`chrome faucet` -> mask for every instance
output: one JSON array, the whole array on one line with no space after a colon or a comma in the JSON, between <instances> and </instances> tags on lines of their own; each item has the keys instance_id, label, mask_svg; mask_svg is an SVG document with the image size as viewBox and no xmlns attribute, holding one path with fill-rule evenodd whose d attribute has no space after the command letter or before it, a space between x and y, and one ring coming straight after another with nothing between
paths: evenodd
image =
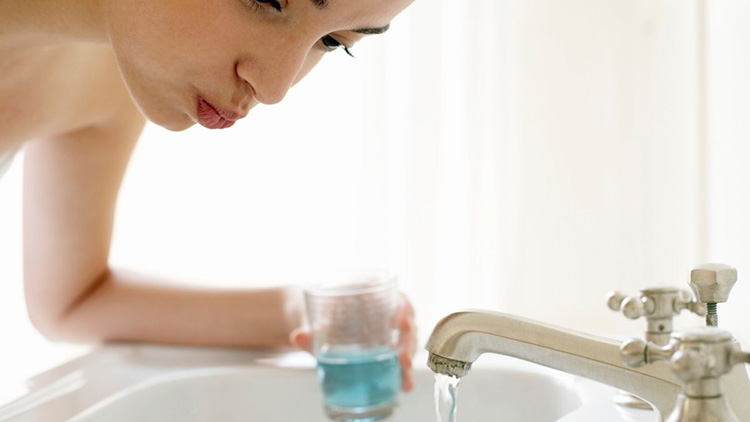
<instances>
[{"instance_id":1,"label":"chrome faucet","mask_svg":"<svg viewBox=\"0 0 750 422\"><path fill-rule=\"evenodd\" d=\"M665 365L657 365L632 368L622 362L620 355L620 342L497 312L471 310L453 313L442 319L435 327L426 345L429 356L428 366L437 373L459 377L467 375L473 362L483 353L493 353L510 356L607 384L616 388L630 392L651 404L660 415L668 415L681 391L681 386Z\"/></svg>"},{"instance_id":2,"label":"chrome faucet","mask_svg":"<svg viewBox=\"0 0 750 422\"><path fill-rule=\"evenodd\" d=\"M674 333L670 343L663 347L641 341L630 341L621 347L619 341L592 335L503 313L468 309L448 315L435 326L425 347L429 353L428 366L437 373L459 377L467 375L476 359L484 353L507 355L603 383L631 393L649 403L662 420L669 414L668 422L750 422L750 383L745 366L737 363L750 361L750 354L740 352L737 342L727 333L715 327L708 327L693 331ZM727 289L732 276L725 266L714 267L712 263L691 272L691 286L700 302L717 303L726 301ZM669 360L672 366L661 364L643 366L655 360ZM718 410L731 408L735 412Z\"/></svg>"},{"instance_id":3,"label":"chrome faucet","mask_svg":"<svg viewBox=\"0 0 750 422\"><path fill-rule=\"evenodd\" d=\"M688 390L684 395L681 382L673 376L668 365L658 364L633 368L622 361L620 351L620 342L514 316L490 311L468 310L451 314L441 320L434 329L425 347L429 353L428 365L434 372L459 377L467 375L473 362L484 353L494 353L514 357L603 383L631 393L651 404L662 420L670 413L677 403L696 404L687 400L694 393ZM725 403L732 408L739 419L670 419L669 422L719 422L750 421L750 383L744 365L737 365L724 378L723 398L711 402L713 407ZM661 358L666 360L667 350L658 355L658 346L652 345L649 353L636 348L640 344L623 346L629 364L640 363L633 356L643 356L644 363ZM725 347L727 334L715 334L723 339L720 351L730 350ZM731 354L733 363L745 359L744 354ZM695 360L699 362L713 362L712 355ZM719 372L712 367L707 369L712 376L719 377ZM672 358L672 366L684 363L683 357L676 360ZM718 369L729 371L725 362L719 364ZM679 346L667 346L674 349L673 355L679 351ZM676 333L675 336L694 336L690 333L686 334ZM699 348L698 343L682 342ZM694 377L697 370L691 370L687 372ZM721 391L717 384L712 391ZM709 385L715 385L719 381L710 381ZM709 327L704 329L720 329ZM699 384L693 383L698 389Z\"/></svg>"}]
</instances>

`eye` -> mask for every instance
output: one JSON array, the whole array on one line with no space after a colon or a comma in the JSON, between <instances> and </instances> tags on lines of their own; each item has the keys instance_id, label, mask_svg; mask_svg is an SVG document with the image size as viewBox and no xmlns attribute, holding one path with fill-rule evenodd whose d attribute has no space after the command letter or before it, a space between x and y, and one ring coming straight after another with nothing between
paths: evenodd
<instances>
[{"instance_id":1,"label":"eye","mask_svg":"<svg viewBox=\"0 0 750 422\"><path fill-rule=\"evenodd\" d=\"M274 8L277 11L281 11L281 7L280 3L276 0L254 0L258 3L263 4L267 4Z\"/></svg>"},{"instance_id":2,"label":"eye","mask_svg":"<svg viewBox=\"0 0 750 422\"><path fill-rule=\"evenodd\" d=\"M276 0L245 0L246 3L252 7L257 10L266 7L272 7L275 11L280 12L281 10L281 4Z\"/></svg>"},{"instance_id":3,"label":"eye","mask_svg":"<svg viewBox=\"0 0 750 422\"><path fill-rule=\"evenodd\" d=\"M330 52L335 50L341 47L349 56L354 57L348 48L337 40L331 35L327 35L322 37L320 41L325 49Z\"/></svg>"}]
</instances>

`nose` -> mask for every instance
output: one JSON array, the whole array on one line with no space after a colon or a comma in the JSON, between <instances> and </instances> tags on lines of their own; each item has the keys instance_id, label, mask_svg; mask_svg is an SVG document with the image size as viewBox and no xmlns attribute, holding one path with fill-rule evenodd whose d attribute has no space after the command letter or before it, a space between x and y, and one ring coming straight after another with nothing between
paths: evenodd
<instances>
[{"instance_id":1,"label":"nose","mask_svg":"<svg viewBox=\"0 0 750 422\"><path fill-rule=\"evenodd\" d=\"M310 46L301 41L290 42L287 38L285 43L269 43L255 50L237 62L236 67L236 74L253 87L256 101L265 104L275 104L281 101L289 90L299 78L305 65L310 50Z\"/></svg>"}]
</instances>

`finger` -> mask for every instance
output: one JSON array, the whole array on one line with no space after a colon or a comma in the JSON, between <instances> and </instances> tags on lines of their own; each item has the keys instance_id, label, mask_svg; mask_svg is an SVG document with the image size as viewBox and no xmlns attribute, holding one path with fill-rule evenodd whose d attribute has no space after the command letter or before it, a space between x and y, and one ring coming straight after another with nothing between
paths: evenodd
<instances>
[{"instance_id":1,"label":"finger","mask_svg":"<svg viewBox=\"0 0 750 422\"><path fill-rule=\"evenodd\" d=\"M413 307L405 295L406 294L401 293L402 304L401 309L401 313L399 323L399 329L401 332L400 341L401 345L409 348L412 352L412 354L416 352L417 340L417 329L414 321L415 317L415 313Z\"/></svg>"},{"instance_id":2,"label":"finger","mask_svg":"<svg viewBox=\"0 0 750 422\"><path fill-rule=\"evenodd\" d=\"M401 365L402 389L406 392L411 391L414 387L414 380L412 366L412 360L411 356L407 353L402 352L399 356L399 360Z\"/></svg>"},{"instance_id":3,"label":"finger","mask_svg":"<svg viewBox=\"0 0 750 422\"><path fill-rule=\"evenodd\" d=\"M402 390L405 392L411 392L414 388L414 383L413 374L410 372L403 374L402 379Z\"/></svg>"},{"instance_id":4,"label":"finger","mask_svg":"<svg viewBox=\"0 0 750 422\"><path fill-rule=\"evenodd\" d=\"M290 343L294 346L306 351L311 352L312 350L312 336L310 332L306 330L301 328L297 328L292 331L290 335Z\"/></svg>"},{"instance_id":5,"label":"finger","mask_svg":"<svg viewBox=\"0 0 750 422\"><path fill-rule=\"evenodd\" d=\"M401 330L401 335L399 339L399 353L411 359L417 351L417 337L414 332L413 325L408 323L403 325L403 327Z\"/></svg>"},{"instance_id":6,"label":"finger","mask_svg":"<svg viewBox=\"0 0 750 422\"><path fill-rule=\"evenodd\" d=\"M406 318L413 319L415 315L414 309L412 305L405 294L405 293L401 292L400 295L401 300L401 304L400 309L402 318Z\"/></svg>"},{"instance_id":7,"label":"finger","mask_svg":"<svg viewBox=\"0 0 750 422\"><path fill-rule=\"evenodd\" d=\"M401 366L402 388L406 392L411 391L414 387L413 364L413 358L416 347L416 339L413 321L410 319L403 319L400 324L400 330L401 334L400 341L401 344L399 356L399 361Z\"/></svg>"},{"instance_id":8,"label":"finger","mask_svg":"<svg viewBox=\"0 0 750 422\"><path fill-rule=\"evenodd\" d=\"M399 342L402 350L404 350L408 352L411 357L416 353L417 343L417 336L416 327L413 319L402 319L399 324L399 329L400 333Z\"/></svg>"},{"instance_id":9,"label":"finger","mask_svg":"<svg viewBox=\"0 0 750 422\"><path fill-rule=\"evenodd\" d=\"M414 309L410 302L404 293L400 291L400 301L398 315L399 341L400 350L399 355L399 361L401 368L402 386L402 390L406 392L413 390L414 386L413 362L412 362L416 349L417 340L416 333L416 327L414 321Z\"/></svg>"},{"instance_id":10,"label":"finger","mask_svg":"<svg viewBox=\"0 0 750 422\"><path fill-rule=\"evenodd\" d=\"M399 361L401 365L402 368L407 370L411 370L413 366L413 357L407 352L406 351L402 351L399 355Z\"/></svg>"}]
</instances>

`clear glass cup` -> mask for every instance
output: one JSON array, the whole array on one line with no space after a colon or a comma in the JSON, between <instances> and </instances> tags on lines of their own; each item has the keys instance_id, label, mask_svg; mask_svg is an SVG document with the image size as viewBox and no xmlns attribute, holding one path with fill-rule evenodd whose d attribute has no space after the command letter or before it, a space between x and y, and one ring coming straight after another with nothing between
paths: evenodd
<instances>
[{"instance_id":1,"label":"clear glass cup","mask_svg":"<svg viewBox=\"0 0 750 422\"><path fill-rule=\"evenodd\" d=\"M333 421L366 422L381 420L392 414L397 402L401 387L400 365L398 360L399 344L398 316L400 300L395 276L386 272L367 272L347 275L323 284L310 287L305 290L306 305L313 338L313 353L318 363L317 370L326 413Z\"/></svg>"}]
</instances>

